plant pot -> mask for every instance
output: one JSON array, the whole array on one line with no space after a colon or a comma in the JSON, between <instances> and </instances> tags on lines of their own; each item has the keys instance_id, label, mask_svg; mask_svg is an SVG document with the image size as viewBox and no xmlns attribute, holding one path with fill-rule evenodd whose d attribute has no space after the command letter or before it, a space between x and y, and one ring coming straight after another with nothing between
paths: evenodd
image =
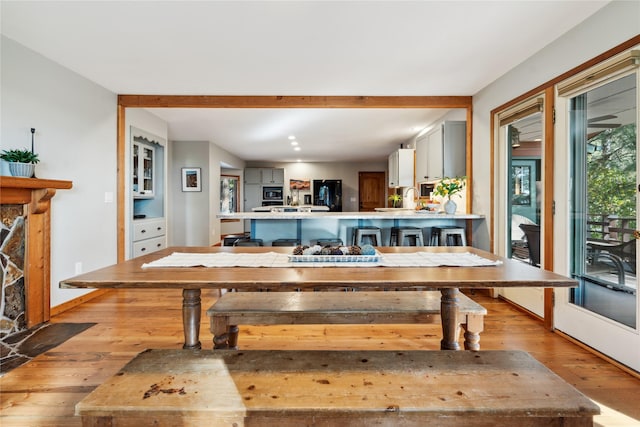
<instances>
[{"instance_id":1,"label":"plant pot","mask_svg":"<svg viewBox=\"0 0 640 427\"><path fill-rule=\"evenodd\" d=\"M29 178L34 176L35 164L31 163L9 162L9 169L12 176L21 177L25 177Z\"/></svg>"},{"instance_id":2,"label":"plant pot","mask_svg":"<svg viewBox=\"0 0 640 427\"><path fill-rule=\"evenodd\" d=\"M449 199L444 203L444 207L445 213L450 214L455 214L455 213L457 209L457 204L453 201Z\"/></svg>"}]
</instances>

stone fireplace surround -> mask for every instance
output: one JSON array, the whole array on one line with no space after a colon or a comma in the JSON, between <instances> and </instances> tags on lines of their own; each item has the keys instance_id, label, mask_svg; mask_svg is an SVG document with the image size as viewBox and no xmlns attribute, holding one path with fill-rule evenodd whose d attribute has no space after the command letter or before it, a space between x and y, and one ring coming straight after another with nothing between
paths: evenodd
<instances>
[{"instance_id":1,"label":"stone fireplace surround","mask_svg":"<svg viewBox=\"0 0 640 427\"><path fill-rule=\"evenodd\" d=\"M25 241L25 222L23 205L0 205L1 220L0 229L0 256L2 292L0 320L0 332L2 336L14 334L26 328L25 309L24 271Z\"/></svg>"},{"instance_id":2,"label":"stone fireplace surround","mask_svg":"<svg viewBox=\"0 0 640 427\"><path fill-rule=\"evenodd\" d=\"M0 304L0 336L3 337L26 330L49 320L50 316L50 201L58 189L70 189L73 182L67 181L0 176L0 281L2 286Z\"/></svg>"}]
</instances>

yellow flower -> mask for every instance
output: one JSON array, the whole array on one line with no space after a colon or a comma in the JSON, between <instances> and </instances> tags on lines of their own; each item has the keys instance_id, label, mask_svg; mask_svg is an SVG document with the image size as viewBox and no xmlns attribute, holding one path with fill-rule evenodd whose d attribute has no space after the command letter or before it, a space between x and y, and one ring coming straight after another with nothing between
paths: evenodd
<instances>
[{"instance_id":1,"label":"yellow flower","mask_svg":"<svg viewBox=\"0 0 640 427\"><path fill-rule=\"evenodd\" d=\"M465 185L465 181L466 177L460 177L450 178L446 177L440 181L436 187L434 193L439 196L451 198L454 195L462 191Z\"/></svg>"}]
</instances>

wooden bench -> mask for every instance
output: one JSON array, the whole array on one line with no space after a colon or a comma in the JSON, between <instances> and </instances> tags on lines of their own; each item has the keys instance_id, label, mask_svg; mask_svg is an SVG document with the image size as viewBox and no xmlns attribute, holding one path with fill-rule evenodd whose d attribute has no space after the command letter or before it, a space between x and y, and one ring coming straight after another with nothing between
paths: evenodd
<instances>
[{"instance_id":1,"label":"wooden bench","mask_svg":"<svg viewBox=\"0 0 640 427\"><path fill-rule=\"evenodd\" d=\"M111 426L137 427L150 425L169 426L271 426L362 427L375 425L410 427L436 426L443 427L517 426L522 427L549 426L592 426L599 407L525 352L513 351L458 352L454 351L309 351L149 350L138 355L118 373L96 389L75 406L84 427Z\"/></svg>"},{"instance_id":2,"label":"wooden bench","mask_svg":"<svg viewBox=\"0 0 640 427\"><path fill-rule=\"evenodd\" d=\"M439 291L401 291L375 292L229 292L223 295L207 311L210 321L210 329L214 336L214 349L237 349L238 325L311 324L393 324L440 323L441 295ZM464 348L468 350L479 350L480 333L483 329L483 321L486 309L460 292L459 299L459 322L464 331Z\"/></svg>"}]
</instances>

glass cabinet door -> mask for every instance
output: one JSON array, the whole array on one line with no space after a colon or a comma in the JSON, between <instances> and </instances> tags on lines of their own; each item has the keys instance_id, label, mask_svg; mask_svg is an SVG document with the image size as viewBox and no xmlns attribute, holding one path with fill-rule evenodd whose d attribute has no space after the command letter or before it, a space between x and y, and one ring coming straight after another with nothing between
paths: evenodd
<instances>
[{"instance_id":1,"label":"glass cabinet door","mask_svg":"<svg viewBox=\"0 0 640 427\"><path fill-rule=\"evenodd\" d=\"M132 169L132 191L137 194L139 190L138 175L139 153L139 146L136 144L133 145Z\"/></svg>"},{"instance_id":2,"label":"glass cabinet door","mask_svg":"<svg viewBox=\"0 0 640 427\"><path fill-rule=\"evenodd\" d=\"M144 186L144 190L145 194L151 193L152 195L154 190L153 185L153 148L144 147L143 150L144 155L143 158Z\"/></svg>"},{"instance_id":3,"label":"glass cabinet door","mask_svg":"<svg viewBox=\"0 0 640 427\"><path fill-rule=\"evenodd\" d=\"M154 197L154 167L155 147L146 144L134 142L132 145L132 191L135 198L150 198Z\"/></svg>"}]
</instances>

